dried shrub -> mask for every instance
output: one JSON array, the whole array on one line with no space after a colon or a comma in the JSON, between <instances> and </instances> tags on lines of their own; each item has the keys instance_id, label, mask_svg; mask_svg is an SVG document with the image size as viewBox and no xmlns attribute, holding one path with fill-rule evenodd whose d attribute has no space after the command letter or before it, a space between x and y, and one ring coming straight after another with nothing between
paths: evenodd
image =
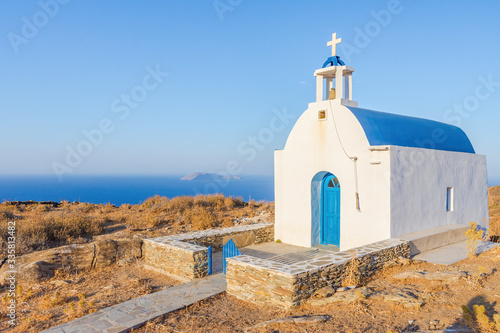
<instances>
[{"instance_id":1,"label":"dried shrub","mask_svg":"<svg viewBox=\"0 0 500 333\"><path fill-rule=\"evenodd\" d=\"M102 233L106 220L105 218L77 214L73 212L58 212L52 211L41 214L38 210L34 210L32 214L22 219L16 219L16 233L18 242L17 245L18 254L44 249L50 246L51 243L65 242L83 236L94 236ZM0 248L6 249L8 238L8 226L5 222L0 225Z\"/></svg>"},{"instance_id":2,"label":"dried shrub","mask_svg":"<svg viewBox=\"0 0 500 333\"><path fill-rule=\"evenodd\" d=\"M224 217L222 224L222 227L229 227L233 226L233 222L231 218L229 217Z\"/></svg>"},{"instance_id":3,"label":"dried shrub","mask_svg":"<svg viewBox=\"0 0 500 333\"><path fill-rule=\"evenodd\" d=\"M342 286L346 287L351 286L357 286L361 284L361 273L359 269L361 263L359 259L356 255L354 251L349 251L351 256L351 260L345 265L344 271L342 275Z\"/></svg>"},{"instance_id":4,"label":"dried shrub","mask_svg":"<svg viewBox=\"0 0 500 333\"><path fill-rule=\"evenodd\" d=\"M473 307L473 312L468 306L464 305L462 307L462 317L471 328L475 328L482 332L500 332L500 315L496 314L493 315L493 319L490 319L484 305L476 304Z\"/></svg>"},{"instance_id":5,"label":"dried shrub","mask_svg":"<svg viewBox=\"0 0 500 333\"><path fill-rule=\"evenodd\" d=\"M180 197L175 197L171 199L169 203L168 212L173 213L171 214L181 213L181 214L188 210L192 208L194 203L194 198L189 196L178 196Z\"/></svg>"},{"instance_id":6,"label":"dried shrub","mask_svg":"<svg viewBox=\"0 0 500 333\"><path fill-rule=\"evenodd\" d=\"M227 197L222 194L215 194L211 195L181 196L170 199L157 195L144 201L140 206L143 212L141 218L130 222L135 229L156 227L163 224L172 223L176 223L179 225L192 225L193 229L197 230L201 230L221 225L228 227L233 225L232 218L245 216L252 217L256 215L256 209L261 204L248 205L239 198Z\"/></svg>"},{"instance_id":7,"label":"dried shrub","mask_svg":"<svg viewBox=\"0 0 500 333\"><path fill-rule=\"evenodd\" d=\"M235 208L236 202L232 197L228 197L224 199L224 205L226 209L233 209L234 206Z\"/></svg>"},{"instance_id":8,"label":"dried shrub","mask_svg":"<svg viewBox=\"0 0 500 333\"><path fill-rule=\"evenodd\" d=\"M147 212L144 217L145 225L148 228L153 228L159 226L168 222L169 220L167 215L165 214L154 214L150 212Z\"/></svg>"},{"instance_id":9,"label":"dried shrub","mask_svg":"<svg viewBox=\"0 0 500 333\"><path fill-rule=\"evenodd\" d=\"M187 215L187 218L192 225L193 229L198 230L202 230L210 228L217 226L217 218L210 208L203 207L199 206L195 206Z\"/></svg>"},{"instance_id":10,"label":"dried shrub","mask_svg":"<svg viewBox=\"0 0 500 333\"><path fill-rule=\"evenodd\" d=\"M77 213L83 214L87 214L91 212L95 209L95 206L91 204L87 203L79 203L71 209Z\"/></svg>"},{"instance_id":11,"label":"dried shrub","mask_svg":"<svg viewBox=\"0 0 500 333\"><path fill-rule=\"evenodd\" d=\"M0 222L4 222L11 221L15 219L15 216L13 212L7 210L3 210L1 211L0 212Z\"/></svg>"},{"instance_id":12,"label":"dried shrub","mask_svg":"<svg viewBox=\"0 0 500 333\"><path fill-rule=\"evenodd\" d=\"M40 212L47 212L51 210L51 207L47 205L44 204L40 204L36 206L36 210Z\"/></svg>"},{"instance_id":13,"label":"dried shrub","mask_svg":"<svg viewBox=\"0 0 500 333\"><path fill-rule=\"evenodd\" d=\"M118 208L116 206L110 203L108 203L103 206L101 204L101 212L105 213L109 213L114 211Z\"/></svg>"},{"instance_id":14,"label":"dried shrub","mask_svg":"<svg viewBox=\"0 0 500 333\"><path fill-rule=\"evenodd\" d=\"M467 239L466 243L467 243L466 247L468 251L469 257L476 257L477 247L480 241L484 240L490 236L487 236L488 232L485 235L484 231L479 228L478 224L474 222L469 222L470 227L465 233Z\"/></svg>"},{"instance_id":15,"label":"dried shrub","mask_svg":"<svg viewBox=\"0 0 500 333\"><path fill-rule=\"evenodd\" d=\"M62 294L58 291L51 296L49 295L45 295L42 300L41 304L42 308L49 309L54 307L58 305L64 304L68 299L67 297L60 295Z\"/></svg>"},{"instance_id":16,"label":"dried shrub","mask_svg":"<svg viewBox=\"0 0 500 333\"><path fill-rule=\"evenodd\" d=\"M153 196L155 197L151 197L144 201L141 206L145 209L156 213L164 211L168 208L170 199L169 201L168 197L164 197L157 195Z\"/></svg>"}]
</instances>

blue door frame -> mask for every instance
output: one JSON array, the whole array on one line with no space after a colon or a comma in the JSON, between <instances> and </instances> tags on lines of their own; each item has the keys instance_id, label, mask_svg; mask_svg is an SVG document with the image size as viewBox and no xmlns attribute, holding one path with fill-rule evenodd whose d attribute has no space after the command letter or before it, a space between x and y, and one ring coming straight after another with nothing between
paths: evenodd
<instances>
[{"instance_id":1,"label":"blue door frame","mask_svg":"<svg viewBox=\"0 0 500 333\"><path fill-rule=\"evenodd\" d=\"M321 224L320 243L326 245L331 245L340 246L340 184L335 175L327 174L323 179L321 189Z\"/></svg>"}]
</instances>

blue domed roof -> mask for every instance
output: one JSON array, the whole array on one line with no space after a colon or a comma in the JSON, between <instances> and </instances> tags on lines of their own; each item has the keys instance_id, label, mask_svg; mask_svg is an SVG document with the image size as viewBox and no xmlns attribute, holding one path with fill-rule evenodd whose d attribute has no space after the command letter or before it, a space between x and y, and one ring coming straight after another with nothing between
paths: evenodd
<instances>
[{"instance_id":1,"label":"blue domed roof","mask_svg":"<svg viewBox=\"0 0 500 333\"><path fill-rule=\"evenodd\" d=\"M458 127L435 121L412 117L392 114L353 107L348 107L360 123L371 146L382 145L390 145L441 150L468 153L475 153L472 145L466 134Z\"/></svg>"}]
</instances>

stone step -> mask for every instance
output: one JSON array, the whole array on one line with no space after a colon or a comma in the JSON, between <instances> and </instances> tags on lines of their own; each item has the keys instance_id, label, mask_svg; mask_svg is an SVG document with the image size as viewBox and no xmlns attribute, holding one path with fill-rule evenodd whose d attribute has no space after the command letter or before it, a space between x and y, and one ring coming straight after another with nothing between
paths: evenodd
<instances>
[{"instance_id":1,"label":"stone step","mask_svg":"<svg viewBox=\"0 0 500 333\"><path fill-rule=\"evenodd\" d=\"M319 244L313 247L320 249L321 250L336 252L338 252L340 251L338 246L332 245L327 245Z\"/></svg>"},{"instance_id":2,"label":"stone step","mask_svg":"<svg viewBox=\"0 0 500 333\"><path fill-rule=\"evenodd\" d=\"M410 241L410 257L421 253L427 251L462 241L466 239L465 232L469 229L469 225L459 224L453 224L455 225L450 225L438 227L410 233L399 236L397 238Z\"/></svg>"},{"instance_id":3,"label":"stone step","mask_svg":"<svg viewBox=\"0 0 500 333\"><path fill-rule=\"evenodd\" d=\"M452 265L460 261L468 258L469 250L465 247L467 246L466 241L462 241L445 246L421 253L412 257L412 259L424 261L437 264L448 265ZM500 244L491 242L484 241L480 241L477 246L476 251L476 255L492 249L495 247L500 246Z\"/></svg>"}]
</instances>

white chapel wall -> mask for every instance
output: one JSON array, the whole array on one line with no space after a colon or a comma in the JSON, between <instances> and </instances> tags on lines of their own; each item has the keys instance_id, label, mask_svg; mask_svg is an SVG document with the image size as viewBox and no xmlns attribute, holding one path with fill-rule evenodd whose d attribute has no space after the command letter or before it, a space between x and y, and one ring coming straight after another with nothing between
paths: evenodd
<instances>
[{"instance_id":1,"label":"white chapel wall","mask_svg":"<svg viewBox=\"0 0 500 333\"><path fill-rule=\"evenodd\" d=\"M319 241L312 219L314 215L314 206L311 201L311 182L316 174L323 171L331 173L338 177L341 185L341 223L340 246L342 250L389 238L390 232L389 183L382 175L389 173L390 163L389 153L379 152L375 158L382 163L372 164L375 152L371 152L364 132L352 113L343 106L326 101L318 103L311 103L308 110L300 117L289 136L285 149L275 152L275 183L276 213L275 238L289 244L308 247L316 245ZM350 156L358 156L357 171L360 205L360 212L356 208L354 165L346 153ZM319 110L328 110L326 121L318 121ZM344 147L340 145L333 121L333 114ZM333 113L329 109L333 105Z\"/></svg>"},{"instance_id":2,"label":"white chapel wall","mask_svg":"<svg viewBox=\"0 0 500 333\"><path fill-rule=\"evenodd\" d=\"M396 237L402 234L452 224L466 224L473 221L484 225L488 217L487 180L486 157L482 155L425 149L391 146L391 236ZM453 210L448 212L446 208L447 190L448 186L453 188Z\"/></svg>"}]
</instances>

